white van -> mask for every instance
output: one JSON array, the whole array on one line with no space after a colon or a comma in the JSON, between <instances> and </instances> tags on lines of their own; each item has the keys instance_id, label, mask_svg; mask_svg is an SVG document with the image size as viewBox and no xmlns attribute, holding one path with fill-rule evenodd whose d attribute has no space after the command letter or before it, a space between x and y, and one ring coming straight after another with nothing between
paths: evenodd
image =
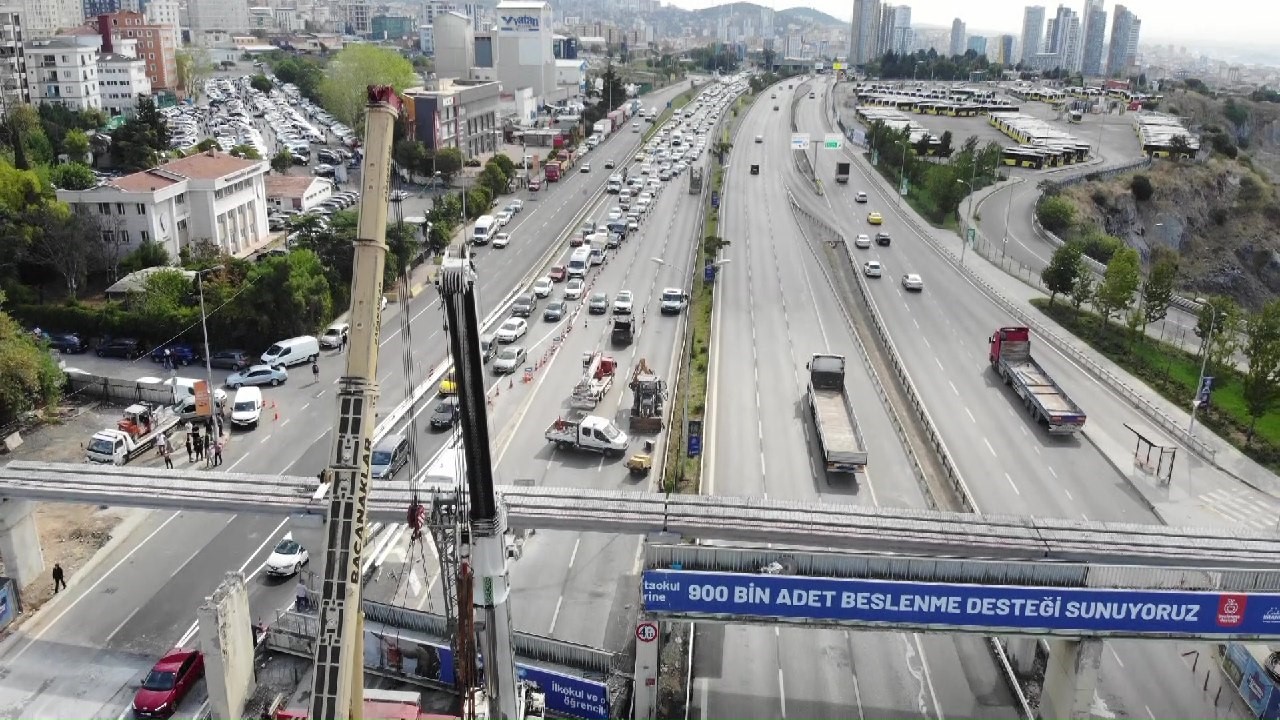
<instances>
[{"instance_id":1,"label":"white van","mask_svg":"<svg viewBox=\"0 0 1280 720\"><path fill-rule=\"evenodd\" d=\"M300 336L274 343L261 357L262 363L275 367L280 366L288 367L308 362L318 358L320 351L318 340L313 336Z\"/></svg>"},{"instance_id":2,"label":"white van","mask_svg":"<svg viewBox=\"0 0 1280 720\"><path fill-rule=\"evenodd\" d=\"M587 271L591 263L591 258L592 250L590 246L585 245L574 249L567 266L567 273L569 277L575 277L580 278L585 277Z\"/></svg>"},{"instance_id":3,"label":"white van","mask_svg":"<svg viewBox=\"0 0 1280 720\"><path fill-rule=\"evenodd\" d=\"M607 256L608 233L596 233L589 240L590 255L589 260L590 265L594 266L602 264Z\"/></svg>"},{"instance_id":4,"label":"white van","mask_svg":"<svg viewBox=\"0 0 1280 720\"><path fill-rule=\"evenodd\" d=\"M255 386L240 387L236 392L231 409L231 422L233 426L242 427L257 427L264 404L260 389Z\"/></svg>"},{"instance_id":5,"label":"white van","mask_svg":"<svg viewBox=\"0 0 1280 720\"><path fill-rule=\"evenodd\" d=\"M483 245L487 244L491 241L498 231L499 224L495 216L488 215L483 215L476 220L473 232L472 243L475 245Z\"/></svg>"}]
</instances>

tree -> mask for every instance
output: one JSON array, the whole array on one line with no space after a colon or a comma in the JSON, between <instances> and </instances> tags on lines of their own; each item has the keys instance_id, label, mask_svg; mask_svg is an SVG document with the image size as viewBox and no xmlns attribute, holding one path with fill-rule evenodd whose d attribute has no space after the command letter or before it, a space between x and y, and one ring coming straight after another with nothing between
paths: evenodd
<instances>
[{"instance_id":1,"label":"tree","mask_svg":"<svg viewBox=\"0 0 1280 720\"><path fill-rule=\"evenodd\" d=\"M1197 355L1203 354L1207 350L1207 345L1211 336L1223 334L1225 326L1225 320L1228 315L1238 311L1238 307L1234 300L1220 296L1208 296L1202 304L1201 302L1194 333L1201 341Z\"/></svg>"},{"instance_id":2,"label":"tree","mask_svg":"<svg viewBox=\"0 0 1280 720\"><path fill-rule=\"evenodd\" d=\"M1130 185L1130 189L1135 199L1140 202L1145 202L1151 199L1154 193L1154 187L1149 177L1144 174L1136 174L1131 178Z\"/></svg>"},{"instance_id":3,"label":"tree","mask_svg":"<svg viewBox=\"0 0 1280 720\"><path fill-rule=\"evenodd\" d=\"M948 130L943 132L940 141L939 153L944 157L949 157L952 153L953 133ZM976 138L970 138L974 140L976 146Z\"/></svg>"},{"instance_id":4,"label":"tree","mask_svg":"<svg viewBox=\"0 0 1280 720\"><path fill-rule=\"evenodd\" d=\"M76 162L71 162L54 166L49 169L49 181L55 188L70 190L86 190L97 186L97 179L92 170L86 165Z\"/></svg>"},{"instance_id":5,"label":"tree","mask_svg":"<svg viewBox=\"0 0 1280 720\"><path fill-rule=\"evenodd\" d=\"M285 174L293 163L293 157L288 148L284 148L275 154L270 161L271 168L279 174Z\"/></svg>"},{"instance_id":6,"label":"tree","mask_svg":"<svg viewBox=\"0 0 1280 720\"><path fill-rule=\"evenodd\" d=\"M1082 264L1080 251L1078 247L1072 244L1065 244L1056 250L1047 266L1042 270L1041 278L1050 293L1050 307L1054 302L1057 294L1067 294L1075 287Z\"/></svg>"},{"instance_id":7,"label":"tree","mask_svg":"<svg viewBox=\"0 0 1280 720\"><path fill-rule=\"evenodd\" d=\"M321 100L319 89L324 77L324 71L320 64L313 59L302 57L294 58L290 56L272 64L272 69L277 79L284 84L293 84L298 88L301 95L313 101Z\"/></svg>"},{"instance_id":8,"label":"tree","mask_svg":"<svg viewBox=\"0 0 1280 720\"><path fill-rule=\"evenodd\" d=\"M457 148L441 148L435 153L431 162L435 172L439 173L446 183L451 182L453 178L462 170L464 161L462 154Z\"/></svg>"},{"instance_id":9,"label":"tree","mask_svg":"<svg viewBox=\"0 0 1280 720\"><path fill-rule=\"evenodd\" d=\"M615 71L611 60L603 72L593 80L588 79L588 97L598 98L597 103L598 108L603 111L601 115L606 115L624 103L627 99L625 85L619 75Z\"/></svg>"},{"instance_id":10,"label":"tree","mask_svg":"<svg viewBox=\"0 0 1280 720\"><path fill-rule=\"evenodd\" d=\"M263 93L269 93L273 87L273 83L264 74L258 74L251 77L250 81L250 85L253 89Z\"/></svg>"},{"instance_id":11,"label":"tree","mask_svg":"<svg viewBox=\"0 0 1280 720\"><path fill-rule=\"evenodd\" d=\"M1170 139L1169 146L1171 157L1177 159L1181 157L1190 157L1195 156L1186 134L1177 134Z\"/></svg>"},{"instance_id":12,"label":"tree","mask_svg":"<svg viewBox=\"0 0 1280 720\"><path fill-rule=\"evenodd\" d=\"M418 233L413 225L403 222L388 225L386 237L388 248L384 285L388 287L394 285L398 277L412 269L412 261L421 253L422 245L418 238Z\"/></svg>"},{"instance_id":13,"label":"tree","mask_svg":"<svg viewBox=\"0 0 1280 720\"><path fill-rule=\"evenodd\" d=\"M139 97L136 117L127 121L115 131L112 137L112 154L115 164L125 170L138 170L154 167L157 161L157 153L168 149L170 142L168 126L153 101L147 97Z\"/></svg>"},{"instance_id":14,"label":"tree","mask_svg":"<svg viewBox=\"0 0 1280 720\"><path fill-rule=\"evenodd\" d=\"M171 260L167 251L157 240L148 239L140 244L126 255L120 262L121 269L127 274L146 268L168 265Z\"/></svg>"},{"instance_id":15,"label":"tree","mask_svg":"<svg viewBox=\"0 0 1280 720\"><path fill-rule=\"evenodd\" d=\"M466 191L466 212L468 220L473 220L487 213L491 206L493 196L487 187L477 185Z\"/></svg>"},{"instance_id":16,"label":"tree","mask_svg":"<svg viewBox=\"0 0 1280 720\"><path fill-rule=\"evenodd\" d=\"M52 410L57 407L65 381L65 376L58 367L51 354L37 342L36 338L5 312L0 312L0 424L8 424L39 406ZM0 292L0 307L4 301L4 295Z\"/></svg>"},{"instance_id":17,"label":"tree","mask_svg":"<svg viewBox=\"0 0 1280 720\"><path fill-rule=\"evenodd\" d=\"M54 203L41 206L29 214L30 222L40 230L33 236L29 247L30 257L33 261L50 269L62 278L65 283L69 298L75 299L92 262L96 259L99 236L95 236L96 228L92 227L84 215L73 213L64 203Z\"/></svg>"},{"instance_id":18,"label":"tree","mask_svg":"<svg viewBox=\"0 0 1280 720\"><path fill-rule=\"evenodd\" d=\"M1233 302L1221 319L1221 330L1213 335L1208 345L1208 367L1218 369L1225 368L1242 345L1241 339L1244 328L1244 318L1240 307Z\"/></svg>"},{"instance_id":19,"label":"tree","mask_svg":"<svg viewBox=\"0 0 1280 720\"><path fill-rule=\"evenodd\" d=\"M1093 276L1086 265L1082 261L1077 268L1076 280L1070 291L1071 302L1073 309L1079 312L1083 305L1090 302L1094 299L1095 283Z\"/></svg>"},{"instance_id":20,"label":"tree","mask_svg":"<svg viewBox=\"0 0 1280 720\"><path fill-rule=\"evenodd\" d=\"M497 165L508 178L513 177L516 169L516 163L504 153L499 153L492 156L488 162Z\"/></svg>"},{"instance_id":21,"label":"tree","mask_svg":"<svg viewBox=\"0 0 1280 720\"><path fill-rule=\"evenodd\" d=\"M90 145L88 136L84 131L74 127L66 133L62 144L63 152L67 157L68 161L72 163L87 164L89 159Z\"/></svg>"},{"instance_id":22,"label":"tree","mask_svg":"<svg viewBox=\"0 0 1280 720\"><path fill-rule=\"evenodd\" d=\"M334 304L328 279L319 257L311 250L297 249L284 256L274 256L254 264L248 271L246 281L252 289L236 297L234 314L248 339L257 338L290 337L312 333L318 327L332 318Z\"/></svg>"},{"instance_id":23,"label":"tree","mask_svg":"<svg viewBox=\"0 0 1280 720\"><path fill-rule=\"evenodd\" d=\"M367 85L389 85L399 92L419 81L411 63L393 49L366 44L354 44L346 47L338 53L328 65L319 88L324 107L340 120L353 128L362 127L364 109L367 103Z\"/></svg>"},{"instance_id":24,"label":"tree","mask_svg":"<svg viewBox=\"0 0 1280 720\"><path fill-rule=\"evenodd\" d=\"M507 191L508 183L508 179L499 166L495 163L490 163L485 166L478 177L478 183L483 187L489 191L491 197L495 197Z\"/></svg>"},{"instance_id":25,"label":"tree","mask_svg":"<svg viewBox=\"0 0 1280 720\"><path fill-rule=\"evenodd\" d=\"M180 89L184 91L187 96L198 98L203 87L204 81L213 71L213 65L208 50L198 45L191 45L178 50L175 54L178 84Z\"/></svg>"},{"instance_id":26,"label":"tree","mask_svg":"<svg viewBox=\"0 0 1280 720\"><path fill-rule=\"evenodd\" d=\"M418 175L431 175L430 159L424 143L410 139L404 139L394 143L392 157L396 164L402 169Z\"/></svg>"},{"instance_id":27,"label":"tree","mask_svg":"<svg viewBox=\"0 0 1280 720\"><path fill-rule=\"evenodd\" d=\"M1047 230L1054 233L1059 233L1066 230L1074 223L1076 214L1074 205L1067 199L1056 195L1045 198L1038 206L1036 212L1041 225Z\"/></svg>"},{"instance_id":28,"label":"tree","mask_svg":"<svg viewBox=\"0 0 1280 720\"><path fill-rule=\"evenodd\" d=\"M1153 262L1151 270L1142 287L1142 296L1144 315L1142 326L1144 333L1147 326L1166 317L1173 295L1174 286L1179 272L1179 263L1177 253L1157 245L1153 253Z\"/></svg>"},{"instance_id":29,"label":"tree","mask_svg":"<svg viewBox=\"0 0 1280 720\"><path fill-rule=\"evenodd\" d=\"M1124 248L1115 254L1107 265L1103 279L1096 292L1093 303L1106 325L1114 314L1128 310L1134 301L1134 293L1138 288L1141 280L1140 261L1137 251L1131 248Z\"/></svg>"},{"instance_id":30,"label":"tree","mask_svg":"<svg viewBox=\"0 0 1280 720\"><path fill-rule=\"evenodd\" d=\"M228 153L233 156L251 160L258 160L262 159L258 151L254 146L247 144L242 144L234 146Z\"/></svg>"},{"instance_id":31,"label":"tree","mask_svg":"<svg viewBox=\"0 0 1280 720\"><path fill-rule=\"evenodd\" d=\"M1250 444L1254 436L1257 420L1269 412L1280 397L1280 300L1273 300L1262 308L1260 312L1250 315L1245 324L1246 340L1242 351L1248 360L1248 368L1243 377L1243 398L1251 421L1246 437L1246 445Z\"/></svg>"},{"instance_id":32,"label":"tree","mask_svg":"<svg viewBox=\"0 0 1280 720\"><path fill-rule=\"evenodd\" d=\"M206 137L197 144L194 149L198 152L206 152L209 150L220 150L220 143L214 138L210 137Z\"/></svg>"}]
</instances>

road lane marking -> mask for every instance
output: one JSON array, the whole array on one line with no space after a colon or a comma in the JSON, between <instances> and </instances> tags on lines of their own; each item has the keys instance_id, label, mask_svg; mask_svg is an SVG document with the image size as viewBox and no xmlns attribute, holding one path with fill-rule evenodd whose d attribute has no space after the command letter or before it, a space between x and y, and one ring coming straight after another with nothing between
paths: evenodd
<instances>
[{"instance_id":1,"label":"road lane marking","mask_svg":"<svg viewBox=\"0 0 1280 720\"><path fill-rule=\"evenodd\" d=\"M1125 665L1119 656L1114 649L1113 645L1110 643L1106 643L1109 651L1117 663L1122 669ZM1150 715L1150 711L1148 707L1148 712Z\"/></svg>"},{"instance_id":2,"label":"road lane marking","mask_svg":"<svg viewBox=\"0 0 1280 720\"><path fill-rule=\"evenodd\" d=\"M556 605L548 632L548 635L553 635L555 627L557 623L560 612L561 612L564 597L562 594L558 599Z\"/></svg>"},{"instance_id":3,"label":"road lane marking","mask_svg":"<svg viewBox=\"0 0 1280 720\"><path fill-rule=\"evenodd\" d=\"M781 713L780 717L784 719L787 717L785 694L785 687L783 671L781 665L778 670L779 694L779 698Z\"/></svg>"},{"instance_id":4,"label":"road lane marking","mask_svg":"<svg viewBox=\"0 0 1280 720\"><path fill-rule=\"evenodd\" d=\"M942 371L945 372L945 368L942 364L940 360L935 356L935 358L934 356L935 362Z\"/></svg>"},{"instance_id":5,"label":"road lane marking","mask_svg":"<svg viewBox=\"0 0 1280 720\"><path fill-rule=\"evenodd\" d=\"M1148 715L1151 720L1156 720L1156 717L1148 706L1144 704L1144 709Z\"/></svg>"},{"instance_id":6,"label":"road lane marking","mask_svg":"<svg viewBox=\"0 0 1280 720\"><path fill-rule=\"evenodd\" d=\"M1004 473L1006 479L1017 495L1021 494L1013 480L1008 472Z\"/></svg>"},{"instance_id":7,"label":"road lane marking","mask_svg":"<svg viewBox=\"0 0 1280 720\"><path fill-rule=\"evenodd\" d=\"M986 446L990 452L994 457L998 457L994 449L985 436L984 435L983 441Z\"/></svg>"},{"instance_id":8,"label":"road lane marking","mask_svg":"<svg viewBox=\"0 0 1280 720\"><path fill-rule=\"evenodd\" d=\"M1056 479L1058 477L1055 470L1050 466L1046 466L1051 475Z\"/></svg>"},{"instance_id":9,"label":"road lane marking","mask_svg":"<svg viewBox=\"0 0 1280 720\"><path fill-rule=\"evenodd\" d=\"M974 422L976 425L976 419L971 412L967 407L964 408L966 413L970 418L971 422Z\"/></svg>"},{"instance_id":10,"label":"road lane marking","mask_svg":"<svg viewBox=\"0 0 1280 720\"><path fill-rule=\"evenodd\" d=\"M958 390L952 381L948 380L948 382L954 394L959 398L959 394Z\"/></svg>"}]
</instances>

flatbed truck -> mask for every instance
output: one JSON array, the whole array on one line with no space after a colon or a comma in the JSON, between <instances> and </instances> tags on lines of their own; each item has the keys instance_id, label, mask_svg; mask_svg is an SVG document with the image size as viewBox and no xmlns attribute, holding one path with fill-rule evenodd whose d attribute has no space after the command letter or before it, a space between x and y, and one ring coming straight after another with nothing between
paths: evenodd
<instances>
[{"instance_id":1,"label":"flatbed truck","mask_svg":"<svg viewBox=\"0 0 1280 720\"><path fill-rule=\"evenodd\" d=\"M827 471L834 473L852 473L867 465L868 455L863 446L853 406L845 386L846 360L844 356L829 354L813 354L807 367L809 371L808 400L815 424Z\"/></svg>"},{"instance_id":2,"label":"flatbed truck","mask_svg":"<svg viewBox=\"0 0 1280 720\"><path fill-rule=\"evenodd\" d=\"M1074 434L1083 428L1087 419L1085 413L1051 377L1031 355L1030 330L1025 327L1003 327L995 331L989 340L989 361L997 374L1007 385L1011 386L1022 401L1029 414L1046 427L1050 434Z\"/></svg>"},{"instance_id":3,"label":"flatbed truck","mask_svg":"<svg viewBox=\"0 0 1280 720\"><path fill-rule=\"evenodd\" d=\"M168 435L179 423L180 417L167 409L158 409L146 404L139 403L126 408L116 428L107 428L94 433L86 447L85 461L100 464L124 465L154 447L159 437Z\"/></svg>"}]
</instances>

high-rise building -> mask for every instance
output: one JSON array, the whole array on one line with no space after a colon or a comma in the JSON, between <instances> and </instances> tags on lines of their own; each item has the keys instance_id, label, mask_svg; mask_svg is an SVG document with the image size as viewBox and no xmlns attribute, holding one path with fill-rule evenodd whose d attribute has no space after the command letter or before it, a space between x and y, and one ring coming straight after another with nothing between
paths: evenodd
<instances>
[{"instance_id":1,"label":"high-rise building","mask_svg":"<svg viewBox=\"0 0 1280 720\"><path fill-rule=\"evenodd\" d=\"M1141 21L1123 5L1116 5L1113 12L1110 43L1106 66L1106 75L1110 77L1125 75L1136 59L1138 37Z\"/></svg>"},{"instance_id":2,"label":"high-rise building","mask_svg":"<svg viewBox=\"0 0 1280 720\"><path fill-rule=\"evenodd\" d=\"M27 72L21 12L16 6L0 7L0 117L4 117L11 108L31 102Z\"/></svg>"},{"instance_id":3,"label":"high-rise building","mask_svg":"<svg viewBox=\"0 0 1280 720\"><path fill-rule=\"evenodd\" d=\"M1100 76L1103 71L1103 58L1106 41L1105 37L1106 17L1103 0L1086 0L1085 6L1082 18L1082 48L1081 71L1085 76L1094 77Z\"/></svg>"},{"instance_id":4,"label":"high-rise building","mask_svg":"<svg viewBox=\"0 0 1280 720\"><path fill-rule=\"evenodd\" d=\"M135 12L121 11L116 13L100 15L97 21L103 51L109 53L136 52L136 56L145 60L145 70L154 91L167 90L176 90L179 82L176 63L176 47L171 43L172 35L165 27L148 23L142 14Z\"/></svg>"},{"instance_id":5,"label":"high-rise building","mask_svg":"<svg viewBox=\"0 0 1280 720\"><path fill-rule=\"evenodd\" d=\"M84 20L82 0L23 0L20 10L23 21L23 30L26 41L56 36L59 31L73 28L82 25Z\"/></svg>"},{"instance_id":6,"label":"high-rise building","mask_svg":"<svg viewBox=\"0 0 1280 720\"><path fill-rule=\"evenodd\" d=\"M911 26L911 8L904 5L900 6L882 5L880 14L876 55L878 57L889 51L901 55L910 53L913 44L914 36Z\"/></svg>"},{"instance_id":7,"label":"high-rise building","mask_svg":"<svg viewBox=\"0 0 1280 720\"><path fill-rule=\"evenodd\" d=\"M1044 36L1045 10L1044 6L1027 6L1024 11L1024 19L1021 40L1021 63L1030 63L1036 55L1040 54L1042 41Z\"/></svg>"},{"instance_id":8,"label":"high-rise building","mask_svg":"<svg viewBox=\"0 0 1280 720\"><path fill-rule=\"evenodd\" d=\"M1046 40L1047 47L1045 52L1056 56L1052 61L1057 68L1074 71L1079 69L1080 55L1080 18L1075 12L1064 5L1060 5L1054 18L1050 20Z\"/></svg>"},{"instance_id":9,"label":"high-rise building","mask_svg":"<svg viewBox=\"0 0 1280 720\"><path fill-rule=\"evenodd\" d=\"M951 29L949 49L949 56L963 55L965 51L966 26L964 22L957 18L953 20Z\"/></svg>"},{"instance_id":10,"label":"high-rise building","mask_svg":"<svg viewBox=\"0 0 1280 720\"><path fill-rule=\"evenodd\" d=\"M1015 36L1006 34L999 36L996 50L994 58L989 57L993 61L1005 66L1012 66L1015 62L1014 50L1015 40Z\"/></svg>"},{"instance_id":11,"label":"high-rise building","mask_svg":"<svg viewBox=\"0 0 1280 720\"><path fill-rule=\"evenodd\" d=\"M853 14L850 37L849 60L852 65L864 65L875 59L879 40L880 4L879 0L854 0Z\"/></svg>"},{"instance_id":12,"label":"high-rise building","mask_svg":"<svg viewBox=\"0 0 1280 720\"><path fill-rule=\"evenodd\" d=\"M988 55L988 51L987 47L988 43L987 38L983 36L968 36L966 43L966 51L973 50L979 57Z\"/></svg>"},{"instance_id":13,"label":"high-rise building","mask_svg":"<svg viewBox=\"0 0 1280 720\"><path fill-rule=\"evenodd\" d=\"M198 37L217 30L224 33L241 34L247 32L251 26L248 0L191 0L188 4L188 21L193 41L199 42Z\"/></svg>"}]
</instances>

